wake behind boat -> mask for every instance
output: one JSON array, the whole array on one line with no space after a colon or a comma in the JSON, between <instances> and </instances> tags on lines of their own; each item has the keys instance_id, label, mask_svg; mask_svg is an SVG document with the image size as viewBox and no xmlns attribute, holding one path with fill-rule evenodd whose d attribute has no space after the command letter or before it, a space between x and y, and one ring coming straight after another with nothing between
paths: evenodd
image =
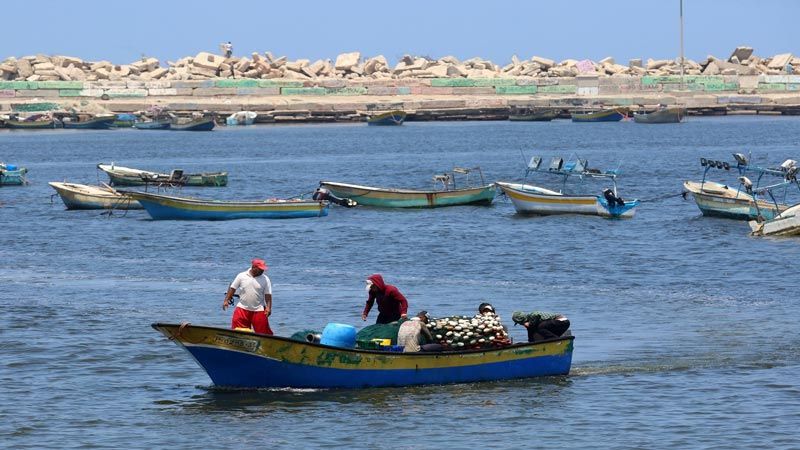
<instances>
[{"instance_id":1,"label":"wake behind boat","mask_svg":"<svg viewBox=\"0 0 800 450\"><path fill-rule=\"evenodd\" d=\"M337 197L346 198L356 201L360 205L391 208L427 208L462 205L491 205L496 192L493 184L486 184L480 168L475 168L455 168L453 172L434 176L434 185L439 189L423 190L384 188L327 181L321 181L320 186L327 189ZM478 172L482 185L475 187L456 187L455 174L467 175Z\"/></svg>"},{"instance_id":2,"label":"wake behind boat","mask_svg":"<svg viewBox=\"0 0 800 450\"><path fill-rule=\"evenodd\" d=\"M112 186L131 186L154 185L179 186L212 187L222 187L227 185L228 177L227 172L210 172L185 174L183 170L175 169L169 174L148 171L120 166L117 166L113 164L98 164L97 168L106 173L109 177Z\"/></svg>"},{"instance_id":3,"label":"wake behind boat","mask_svg":"<svg viewBox=\"0 0 800 450\"><path fill-rule=\"evenodd\" d=\"M82 210L115 209L125 210L134 209L142 209L141 205L130 197L122 194L107 186L94 186L81 184L61 182L49 182L48 184L55 190L62 200L68 210Z\"/></svg>"},{"instance_id":4,"label":"wake behind boat","mask_svg":"<svg viewBox=\"0 0 800 450\"><path fill-rule=\"evenodd\" d=\"M329 202L298 200L290 200L276 199L257 201L225 201L169 196L144 192L119 190L121 194L129 196L139 202L154 220L226 220L250 218L269 219L280 219L322 217L328 215Z\"/></svg>"},{"instance_id":5,"label":"wake behind boat","mask_svg":"<svg viewBox=\"0 0 800 450\"><path fill-rule=\"evenodd\" d=\"M530 184L521 183L495 182L503 193L510 198L517 212L521 214L541 215L572 214L594 215L610 218L631 218L635 213L635 209L640 204L639 200L624 200L617 194L616 178L619 174L615 171L602 172L595 169L588 169L588 161L579 159L565 163L562 157L554 157L547 169L541 167L542 158L537 156L532 158L526 170L526 176L531 173L545 173L563 178L564 187L570 178L577 178L581 180L585 178L607 180L612 183L612 188L605 189L601 195L585 195L565 194L561 191L552 190Z\"/></svg>"},{"instance_id":6,"label":"wake behind boat","mask_svg":"<svg viewBox=\"0 0 800 450\"><path fill-rule=\"evenodd\" d=\"M321 389L382 387L477 382L560 375L566 375L570 372L573 350L573 336L563 337L540 342L515 344L499 348L436 352L414 352L408 353L340 347L244 331L202 326L155 323L152 327L189 352L195 360L207 373L215 385L238 388L316 388Z\"/></svg>"}]
</instances>

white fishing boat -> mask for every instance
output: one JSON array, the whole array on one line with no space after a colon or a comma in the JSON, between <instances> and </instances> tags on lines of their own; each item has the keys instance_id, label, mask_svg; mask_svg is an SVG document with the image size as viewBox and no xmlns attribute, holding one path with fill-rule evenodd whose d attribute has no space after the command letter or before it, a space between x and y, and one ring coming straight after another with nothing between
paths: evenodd
<instances>
[{"instance_id":1,"label":"white fishing boat","mask_svg":"<svg viewBox=\"0 0 800 450\"><path fill-rule=\"evenodd\" d=\"M112 188L108 186L95 186L80 184L61 182L50 182L49 184L59 195L68 210L123 209L121 210L136 209L142 209L141 204L127 195L123 195Z\"/></svg>"},{"instance_id":2,"label":"white fishing boat","mask_svg":"<svg viewBox=\"0 0 800 450\"><path fill-rule=\"evenodd\" d=\"M586 194L565 194L563 189L558 191L526 183L495 182L500 190L510 199L518 213L537 215L574 214L593 215L610 218L632 218L640 201L636 200L624 200L618 195L616 183L617 171L609 171L603 172L596 169L590 169L586 160L578 159L564 163L563 157L554 157L547 169L541 167L542 158L537 156L532 158L526 169L526 176L531 173L543 173L562 177L564 188L569 178L586 179L597 179L609 181L612 186L603 190L600 195Z\"/></svg>"},{"instance_id":3,"label":"white fishing boat","mask_svg":"<svg viewBox=\"0 0 800 450\"><path fill-rule=\"evenodd\" d=\"M756 236L800 236L800 204L796 204L782 212L773 218L768 220L762 221L754 220L747 222L752 230L751 235Z\"/></svg>"}]
</instances>

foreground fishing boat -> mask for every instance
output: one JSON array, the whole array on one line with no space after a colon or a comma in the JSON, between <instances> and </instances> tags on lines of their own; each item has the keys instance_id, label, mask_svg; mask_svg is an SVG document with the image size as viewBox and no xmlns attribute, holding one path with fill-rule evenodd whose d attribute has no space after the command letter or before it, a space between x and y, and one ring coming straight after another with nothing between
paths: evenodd
<instances>
[{"instance_id":1,"label":"foreground fishing boat","mask_svg":"<svg viewBox=\"0 0 800 450\"><path fill-rule=\"evenodd\" d=\"M685 115L685 111L683 108L675 107L673 108L662 108L649 113L634 113L633 118L635 123L649 124L680 123L683 119Z\"/></svg>"},{"instance_id":2,"label":"foreground fishing boat","mask_svg":"<svg viewBox=\"0 0 800 450\"><path fill-rule=\"evenodd\" d=\"M391 208L427 208L474 204L479 205L490 205L495 197L496 192L493 184L485 184L480 168L455 168L451 174L434 175L434 183L440 186L440 189L422 190L384 188L325 181L320 181L320 187L327 189L337 197L346 198L356 201L360 205ZM468 174L473 172L480 173L481 185L476 187L455 188L455 174Z\"/></svg>"},{"instance_id":3,"label":"foreground fishing boat","mask_svg":"<svg viewBox=\"0 0 800 450\"><path fill-rule=\"evenodd\" d=\"M99 116L84 121L78 120L63 121L63 128L68 129L98 129L103 130L111 128L116 119L115 115L110 116Z\"/></svg>"},{"instance_id":4,"label":"foreground fishing boat","mask_svg":"<svg viewBox=\"0 0 800 450\"><path fill-rule=\"evenodd\" d=\"M138 201L153 219L158 220L226 220L250 218L269 219L280 219L322 217L328 214L328 202L296 200L283 200L279 199L260 201L223 201L169 196L144 192L128 191L118 191L122 194L127 195Z\"/></svg>"},{"instance_id":5,"label":"foreground fishing boat","mask_svg":"<svg viewBox=\"0 0 800 450\"><path fill-rule=\"evenodd\" d=\"M574 338L570 336L542 342L516 344L501 348L433 353L403 353L372 350L343 348L242 331L202 326L155 323L152 327L189 352L217 386L241 388L315 388L320 389L381 387L475 382L562 375L567 375L571 367Z\"/></svg>"},{"instance_id":6,"label":"foreground fishing boat","mask_svg":"<svg viewBox=\"0 0 800 450\"><path fill-rule=\"evenodd\" d=\"M770 201L759 197L758 192L765 193L780 189L784 189L784 197L789 186L797 185L794 175L796 170L790 162L785 162L786 168L770 169L749 164L747 157L740 153L735 153L736 167L726 162L701 158L700 162L704 169L703 179L699 182L686 181L683 185L686 192L691 193L698 207L704 216L710 216L741 220L754 220L760 216L763 219L771 219L790 207L787 203L776 201L775 197ZM739 174L737 187L733 187L720 183L705 180L710 169L720 169L728 171L733 167ZM780 182L765 187L761 186L765 176L784 178ZM755 177L755 183L748 178L746 174Z\"/></svg>"},{"instance_id":7,"label":"foreground fishing boat","mask_svg":"<svg viewBox=\"0 0 800 450\"><path fill-rule=\"evenodd\" d=\"M40 118L38 114L37 117L33 117L23 120L14 120L10 119L5 121L5 127L11 129L35 130L60 128L62 125L60 121L50 118Z\"/></svg>"},{"instance_id":8,"label":"foreground fishing boat","mask_svg":"<svg viewBox=\"0 0 800 450\"><path fill-rule=\"evenodd\" d=\"M572 112L571 117L573 122L615 122L620 121L627 116L624 110L616 109L610 109L601 111L584 113L578 112Z\"/></svg>"},{"instance_id":9,"label":"foreground fishing boat","mask_svg":"<svg viewBox=\"0 0 800 450\"><path fill-rule=\"evenodd\" d=\"M50 182L49 184L59 195L68 210L82 210L115 209L125 210L134 209L142 209L141 205L129 196L121 194L112 188L105 186L95 186L80 184L61 182Z\"/></svg>"},{"instance_id":10,"label":"foreground fishing boat","mask_svg":"<svg viewBox=\"0 0 800 450\"><path fill-rule=\"evenodd\" d=\"M509 121L551 121L559 116L559 111L549 109L545 110L522 111L509 115Z\"/></svg>"},{"instance_id":11,"label":"foreground fishing boat","mask_svg":"<svg viewBox=\"0 0 800 450\"><path fill-rule=\"evenodd\" d=\"M0 186L7 185L21 185L26 184L27 181L25 176L28 172L27 168L9 164L0 163Z\"/></svg>"},{"instance_id":12,"label":"foreground fishing boat","mask_svg":"<svg viewBox=\"0 0 800 450\"><path fill-rule=\"evenodd\" d=\"M228 176L227 172L219 172L197 173L186 174L181 170L177 169L168 174L147 171L125 167L105 164L98 164L97 168L106 173L109 177L111 184L115 186L138 186L151 184L173 186L216 187L223 187L227 185L228 180Z\"/></svg>"},{"instance_id":13,"label":"foreground fishing boat","mask_svg":"<svg viewBox=\"0 0 800 450\"><path fill-rule=\"evenodd\" d=\"M541 168L541 157L533 157L526 170L526 176L534 171L562 177L564 186L569 178L577 178L581 180L585 178L600 179L610 181L613 187L603 190L601 195L581 195L569 194L529 184L521 183L496 182L497 186L510 200L519 214L543 215L572 214L593 215L610 218L630 218L634 216L636 207L640 204L639 200L624 200L617 194L616 178L618 174L614 171L604 172L594 169L589 169L585 160L578 160L564 164L563 159L555 156L547 169Z\"/></svg>"},{"instance_id":14,"label":"foreground fishing boat","mask_svg":"<svg viewBox=\"0 0 800 450\"><path fill-rule=\"evenodd\" d=\"M395 111L391 111L374 115L369 117L367 121L368 125L375 125L379 126L386 125L390 126L395 125L402 125L407 115L405 111L396 110Z\"/></svg>"},{"instance_id":15,"label":"foreground fishing boat","mask_svg":"<svg viewBox=\"0 0 800 450\"><path fill-rule=\"evenodd\" d=\"M750 235L757 236L800 236L800 203L783 211L771 219L763 220L751 220L748 223L752 231Z\"/></svg>"},{"instance_id":16,"label":"foreground fishing boat","mask_svg":"<svg viewBox=\"0 0 800 450\"><path fill-rule=\"evenodd\" d=\"M215 123L213 118L202 118L198 119L195 119L185 123L172 123L169 129L175 131L211 131L215 127Z\"/></svg>"}]
</instances>

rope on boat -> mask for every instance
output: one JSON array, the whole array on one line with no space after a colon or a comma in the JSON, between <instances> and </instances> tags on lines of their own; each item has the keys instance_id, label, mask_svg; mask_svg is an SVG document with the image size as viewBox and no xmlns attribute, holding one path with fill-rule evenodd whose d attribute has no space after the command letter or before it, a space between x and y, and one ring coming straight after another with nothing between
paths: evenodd
<instances>
[{"instance_id":1,"label":"rope on boat","mask_svg":"<svg viewBox=\"0 0 800 450\"><path fill-rule=\"evenodd\" d=\"M685 200L686 200L689 193L688 191L682 191L682 192L675 194L669 194L647 199L640 200L640 203L653 202L659 201L675 197L681 196Z\"/></svg>"}]
</instances>

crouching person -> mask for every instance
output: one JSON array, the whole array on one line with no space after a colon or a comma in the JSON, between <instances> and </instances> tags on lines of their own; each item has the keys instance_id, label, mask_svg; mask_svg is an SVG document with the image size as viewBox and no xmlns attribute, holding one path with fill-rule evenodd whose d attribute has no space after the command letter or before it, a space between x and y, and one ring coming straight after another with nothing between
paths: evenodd
<instances>
[{"instance_id":1,"label":"crouching person","mask_svg":"<svg viewBox=\"0 0 800 450\"><path fill-rule=\"evenodd\" d=\"M570 326L569 320L564 315L537 311L527 314L520 312L514 312L511 317L515 324L521 324L527 329L528 339L529 342L534 342L561 337L566 333Z\"/></svg>"},{"instance_id":2,"label":"crouching person","mask_svg":"<svg viewBox=\"0 0 800 450\"><path fill-rule=\"evenodd\" d=\"M403 322L398 331L397 344L404 347L402 352L417 352L421 351L430 352L434 352L443 350L441 344L433 343L433 338L427 326L431 318L426 311L422 311L410 320Z\"/></svg>"}]
</instances>

